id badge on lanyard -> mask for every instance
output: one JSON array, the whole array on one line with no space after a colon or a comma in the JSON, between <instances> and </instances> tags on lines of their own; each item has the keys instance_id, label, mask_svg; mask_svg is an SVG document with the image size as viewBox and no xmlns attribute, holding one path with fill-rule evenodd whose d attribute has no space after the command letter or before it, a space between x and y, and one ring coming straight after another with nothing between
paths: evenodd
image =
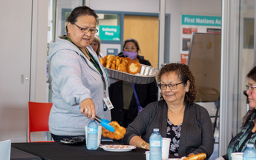
<instances>
[{"instance_id":1,"label":"id badge on lanyard","mask_svg":"<svg viewBox=\"0 0 256 160\"><path fill-rule=\"evenodd\" d=\"M106 111L108 110L106 109L110 110L114 108L114 107L111 102L109 98L106 94L106 90L104 90L104 96L103 100L104 104L103 105L103 110Z\"/></svg>"}]
</instances>

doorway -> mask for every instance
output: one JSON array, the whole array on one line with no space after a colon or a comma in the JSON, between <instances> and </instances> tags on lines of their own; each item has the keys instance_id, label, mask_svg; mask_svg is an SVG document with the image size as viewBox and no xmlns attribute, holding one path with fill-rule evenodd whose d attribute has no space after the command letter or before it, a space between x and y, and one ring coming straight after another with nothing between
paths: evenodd
<instances>
[{"instance_id":1,"label":"doorway","mask_svg":"<svg viewBox=\"0 0 256 160\"><path fill-rule=\"evenodd\" d=\"M158 68L158 49L159 29L159 21L158 17L152 16L141 16L129 15L125 15L124 18L124 25L123 38L124 40L132 38L137 40L139 44L141 52L140 51L139 55L144 56L145 59L150 61L151 65L155 68Z\"/></svg>"}]
</instances>

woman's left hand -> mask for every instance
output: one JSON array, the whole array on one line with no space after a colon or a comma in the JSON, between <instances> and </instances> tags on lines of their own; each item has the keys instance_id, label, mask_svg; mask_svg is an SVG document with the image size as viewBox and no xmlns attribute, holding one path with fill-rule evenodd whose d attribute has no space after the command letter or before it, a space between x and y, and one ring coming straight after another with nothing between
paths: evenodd
<instances>
[{"instance_id":1,"label":"woman's left hand","mask_svg":"<svg viewBox=\"0 0 256 160\"><path fill-rule=\"evenodd\" d=\"M189 157L195 155L194 153L191 153L187 156Z\"/></svg>"},{"instance_id":2,"label":"woman's left hand","mask_svg":"<svg viewBox=\"0 0 256 160\"><path fill-rule=\"evenodd\" d=\"M91 118L92 121L94 119L96 114L95 110L95 106L92 100L93 99L87 99L83 100L80 104L80 112L86 116L87 118Z\"/></svg>"}]
</instances>

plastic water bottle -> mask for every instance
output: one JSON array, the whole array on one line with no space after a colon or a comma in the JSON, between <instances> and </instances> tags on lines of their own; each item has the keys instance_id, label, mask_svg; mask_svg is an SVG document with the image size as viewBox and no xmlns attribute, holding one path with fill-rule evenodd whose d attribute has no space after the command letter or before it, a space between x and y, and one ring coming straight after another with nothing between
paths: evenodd
<instances>
[{"instance_id":1,"label":"plastic water bottle","mask_svg":"<svg viewBox=\"0 0 256 160\"><path fill-rule=\"evenodd\" d=\"M256 160L256 150L254 148L254 144L248 143L247 146L246 150L243 152L243 160Z\"/></svg>"},{"instance_id":2,"label":"plastic water bottle","mask_svg":"<svg viewBox=\"0 0 256 160\"><path fill-rule=\"evenodd\" d=\"M162 137L159 132L159 129L158 128L154 128L149 140L150 144L150 152L149 159L152 160L162 160L162 144L161 146Z\"/></svg>"},{"instance_id":3,"label":"plastic water bottle","mask_svg":"<svg viewBox=\"0 0 256 160\"><path fill-rule=\"evenodd\" d=\"M90 122L87 127L87 149L90 150L96 150L98 147L98 126L97 124L94 120Z\"/></svg>"}]
</instances>

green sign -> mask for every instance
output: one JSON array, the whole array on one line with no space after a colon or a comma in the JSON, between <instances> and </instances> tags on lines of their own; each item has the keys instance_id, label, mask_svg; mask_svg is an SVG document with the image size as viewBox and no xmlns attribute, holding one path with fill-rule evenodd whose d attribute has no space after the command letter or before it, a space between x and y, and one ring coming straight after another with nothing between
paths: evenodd
<instances>
[{"instance_id":1,"label":"green sign","mask_svg":"<svg viewBox=\"0 0 256 160\"><path fill-rule=\"evenodd\" d=\"M99 35L101 40L119 41L120 41L120 26L112 26L100 25L99 28Z\"/></svg>"},{"instance_id":2,"label":"green sign","mask_svg":"<svg viewBox=\"0 0 256 160\"><path fill-rule=\"evenodd\" d=\"M191 25L208 26L220 26L221 28L221 17L219 16L208 16L192 15L182 15L182 25Z\"/></svg>"}]
</instances>

